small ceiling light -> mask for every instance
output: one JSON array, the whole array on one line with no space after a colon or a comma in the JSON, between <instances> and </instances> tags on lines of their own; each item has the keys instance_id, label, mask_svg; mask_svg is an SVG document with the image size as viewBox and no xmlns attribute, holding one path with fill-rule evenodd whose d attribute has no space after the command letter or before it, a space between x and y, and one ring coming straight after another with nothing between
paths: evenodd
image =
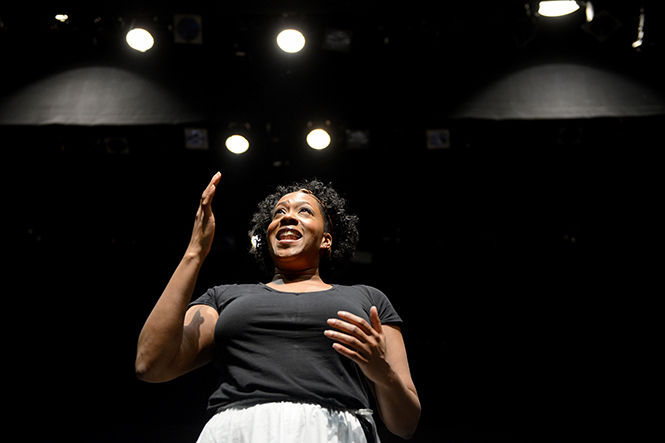
<instances>
[{"instance_id":1,"label":"small ceiling light","mask_svg":"<svg viewBox=\"0 0 665 443\"><path fill-rule=\"evenodd\" d=\"M559 1L540 1L539 4L538 14L542 16L549 17L557 17L567 15L573 13L579 9L579 5L576 1L572 0L561 0Z\"/></svg>"},{"instance_id":2,"label":"small ceiling light","mask_svg":"<svg viewBox=\"0 0 665 443\"><path fill-rule=\"evenodd\" d=\"M329 134L324 130L319 128L314 130L310 131L306 138L307 143L312 149L319 150L325 149L329 146L331 142L331 138Z\"/></svg>"},{"instance_id":3,"label":"small ceiling light","mask_svg":"<svg viewBox=\"0 0 665 443\"><path fill-rule=\"evenodd\" d=\"M640 13L638 27L638 31L637 38L632 44L633 49L637 49L641 47L643 43L644 33L644 23L645 19L644 10L640 8Z\"/></svg>"},{"instance_id":4,"label":"small ceiling light","mask_svg":"<svg viewBox=\"0 0 665 443\"><path fill-rule=\"evenodd\" d=\"M230 136L226 140L225 145L227 149L231 152L235 154L241 154L247 151L249 147L249 141L241 135L235 134Z\"/></svg>"},{"instance_id":5,"label":"small ceiling light","mask_svg":"<svg viewBox=\"0 0 665 443\"><path fill-rule=\"evenodd\" d=\"M588 23L592 22L595 16L595 11L593 5L591 1L587 1L585 11L586 15L586 19Z\"/></svg>"},{"instance_id":6,"label":"small ceiling light","mask_svg":"<svg viewBox=\"0 0 665 443\"><path fill-rule=\"evenodd\" d=\"M152 48L154 44L154 39L152 35L146 30L141 28L133 28L127 33L126 37L126 41L129 46L134 49L140 52L145 52Z\"/></svg>"},{"instance_id":7,"label":"small ceiling light","mask_svg":"<svg viewBox=\"0 0 665 443\"><path fill-rule=\"evenodd\" d=\"M277 44L282 51L289 53L296 53L300 51L304 48L305 44L305 38L303 34L299 31L294 29L285 29L278 34L276 38Z\"/></svg>"},{"instance_id":8,"label":"small ceiling light","mask_svg":"<svg viewBox=\"0 0 665 443\"><path fill-rule=\"evenodd\" d=\"M70 17L66 14L56 14L55 17L56 20L62 22L62 23L66 22L69 18Z\"/></svg>"}]
</instances>

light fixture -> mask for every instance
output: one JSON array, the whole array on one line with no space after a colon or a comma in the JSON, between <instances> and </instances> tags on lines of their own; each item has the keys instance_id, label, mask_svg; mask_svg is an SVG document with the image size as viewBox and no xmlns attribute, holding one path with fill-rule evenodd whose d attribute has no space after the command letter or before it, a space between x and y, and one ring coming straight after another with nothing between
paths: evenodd
<instances>
[{"instance_id":1,"label":"light fixture","mask_svg":"<svg viewBox=\"0 0 665 443\"><path fill-rule=\"evenodd\" d=\"M173 30L175 43L184 44L203 44L202 27L202 18L200 15L192 14L174 14L174 21Z\"/></svg>"},{"instance_id":2,"label":"light fixture","mask_svg":"<svg viewBox=\"0 0 665 443\"><path fill-rule=\"evenodd\" d=\"M184 128L185 144L185 148L191 150L205 150L209 149L208 134L207 129L203 128Z\"/></svg>"},{"instance_id":3,"label":"light fixture","mask_svg":"<svg viewBox=\"0 0 665 443\"><path fill-rule=\"evenodd\" d=\"M308 146L316 150L321 150L327 148L331 142L331 138L328 132L321 128L317 128L310 131L307 136L306 139Z\"/></svg>"},{"instance_id":4,"label":"light fixture","mask_svg":"<svg viewBox=\"0 0 665 443\"><path fill-rule=\"evenodd\" d=\"M369 147L370 143L370 133L369 129L346 129L345 134L346 148L351 149L365 149Z\"/></svg>"},{"instance_id":5,"label":"light fixture","mask_svg":"<svg viewBox=\"0 0 665 443\"><path fill-rule=\"evenodd\" d=\"M145 52L152 48L154 44L154 39L152 35L146 30L142 28L133 28L127 33L126 37L126 41L129 46L134 49L140 52Z\"/></svg>"},{"instance_id":6,"label":"light fixture","mask_svg":"<svg viewBox=\"0 0 665 443\"><path fill-rule=\"evenodd\" d=\"M336 52L347 53L350 51L352 40L352 32L347 30L339 29L329 29L325 34L323 39L322 48L328 50Z\"/></svg>"},{"instance_id":7,"label":"light fixture","mask_svg":"<svg viewBox=\"0 0 665 443\"><path fill-rule=\"evenodd\" d=\"M438 129L426 129L426 144L427 148L432 150L439 149L445 149L450 148L450 130L446 128L442 128Z\"/></svg>"},{"instance_id":8,"label":"light fixture","mask_svg":"<svg viewBox=\"0 0 665 443\"><path fill-rule=\"evenodd\" d=\"M585 11L587 23L588 23L592 22L595 16L595 12L592 1L587 1Z\"/></svg>"},{"instance_id":9,"label":"light fixture","mask_svg":"<svg viewBox=\"0 0 665 443\"><path fill-rule=\"evenodd\" d=\"M644 33L644 22L645 20L644 9L642 8L641 7L640 12L638 27L637 39L632 43L632 48L637 49L641 47L643 43Z\"/></svg>"},{"instance_id":10,"label":"light fixture","mask_svg":"<svg viewBox=\"0 0 665 443\"><path fill-rule=\"evenodd\" d=\"M289 53L296 53L300 51L304 48L306 40L303 34L299 31L295 29L286 29L277 34L276 40L278 47L283 51Z\"/></svg>"},{"instance_id":11,"label":"light fixture","mask_svg":"<svg viewBox=\"0 0 665 443\"><path fill-rule=\"evenodd\" d=\"M249 142L243 135L235 134L230 136L226 139L225 144L226 148L231 152L235 154L242 154L249 149Z\"/></svg>"},{"instance_id":12,"label":"light fixture","mask_svg":"<svg viewBox=\"0 0 665 443\"><path fill-rule=\"evenodd\" d=\"M545 17L557 17L567 15L572 13L578 10L580 6L577 1L571 0L559 0L555 1L540 1L539 4L538 14Z\"/></svg>"},{"instance_id":13,"label":"light fixture","mask_svg":"<svg viewBox=\"0 0 665 443\"><path fill-rule=\"evenodd\" d=\"M66 14L56 14L55 17L56 20L61 22L64 23L69 19L69 16Z\"/></svg>"}]
</instances>

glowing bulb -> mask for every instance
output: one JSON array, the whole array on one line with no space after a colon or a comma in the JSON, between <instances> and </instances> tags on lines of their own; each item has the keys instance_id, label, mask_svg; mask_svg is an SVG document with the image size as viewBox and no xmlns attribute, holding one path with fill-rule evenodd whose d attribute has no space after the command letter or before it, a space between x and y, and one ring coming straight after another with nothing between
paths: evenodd
<instances>
[{"instance_id":1,"label":"glowing bulb","mask_svg":"<svg viewBox=\"0 0 665 443\"><path fill-rule=\"evenodd\" d=\"M226 139L225 145L227 149L231 152L235 154L241 154L247 151L249 147L249 141L245 137L236 134L231 136Z\"/></svg>"},{"instance_id":2,"label":"glowing bulb","mask_svg":"<svg viewBox=\"0 0 665 443\"><path fill-rule=\"evenodd\" d=\"M287 29L280 32L277 36L276 41L279 48L288 53L296 53L303 49L305 45L305 38L301 32L297 30L293 29Z\"/></svg>"},{"instance_id":3,"label":"glowing bulb","mask_svg":"<svg viewBox=\"0 0 665 443\"><path fill-rule=\"evenodd\" d=\"M314 129L307 135L306 140L308 145L312 148L317 150L321 150L326 148L330 145L331 141L331 137L325 130L321 129Z\"/></svg>"},{"instance_id":4,"label":"glowing bulb","mask_svg":"<svg viewBox=\"0 0 665 443\"><path fill-rule=\"evenodd\" d=\"M132 48L140 52L145 52L153 47L154 43L154 39L150 33L144 29L140 28L134 28L129 31L126 36L126 40L128 45Z\"/></svg>"},{"instance_id":5,"label":"glowing bulb","mask_svg":"<svg viewBox=\"0 0 665 443\"><path fill-rule=\"evenodd\" d=\"M561 0L559 1L540 1L539 6L538 14L542 16L549 17L556 17L566 15L574 12L578 10L579 6L577 2L572 0Z\"/></svg>"},{"instance_id":6,"label":"glowing bulb","mask_svg":"<svg viewBox=\"0 0 665 443\"><path fill-rule=\"evenodd\" d=\"M586 5L585 13L586 15L586 19L588 23L592 22L595 16L595 13L593 5L591 1L588 1Z\"/></svg>"},{"instance_id":7,"label":"glowing bulb","mask_svg":"<svg viewBox=\"0 0 665 443\"><path fill-rule=\"evenodd\" d=\"M67 14L56 14L55 17L55 19L61 22L66 22L69 18Z\"/></svg>"},{"instance_id":8,"label":"glowing bulb","mask_svg":"<svg viewBox=\"0 0 665 443\"><path fill-rule=\"evenodd\" d=\"M643 44L644 32L644 21L645 19L644 12L643 8L640 12L639 22L638 27L638 33L636 41L633 42L632 45L633 48L636 49L640 48Z\"/></svg>"}]
</instances>

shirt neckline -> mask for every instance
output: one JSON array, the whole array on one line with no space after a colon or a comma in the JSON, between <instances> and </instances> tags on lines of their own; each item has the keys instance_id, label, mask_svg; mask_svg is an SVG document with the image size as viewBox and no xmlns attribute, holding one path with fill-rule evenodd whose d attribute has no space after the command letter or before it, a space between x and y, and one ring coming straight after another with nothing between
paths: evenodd
<instances>
[{"instance_id":1,"label":"shirt neckline","mask_svg":"<svg viewBox=\"0 0 665 443\"><path fill-rule=\"evenodd\" d=\"M331 284L331 288L312 291L297 292L295 291L284 291L273 288L264 283L259 283L259 285L271 292L285 294L301 295L323 293L330 292L336 289L337 285Z\"/></svg>"}]
</instances>

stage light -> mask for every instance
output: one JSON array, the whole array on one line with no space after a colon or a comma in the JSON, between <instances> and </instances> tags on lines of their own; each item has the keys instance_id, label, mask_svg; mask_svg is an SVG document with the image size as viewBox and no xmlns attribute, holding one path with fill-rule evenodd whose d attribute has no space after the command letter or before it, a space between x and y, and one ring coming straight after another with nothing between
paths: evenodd
<instances>
[{"instance_id":1,"label":"stage light","mask_svg":"<svg viewBox=\"0 0 665 443\"><path fill-rule=\"evenodd\" d=\"M549 17L557 17L567 15L573 13L579 9L579 5L576 1L570 0L561 0L559 1L540 1L539 4L538 14L542 16Z\"/></svg>"},{"instance_id":2,"label":"stage light","mask_svg":"<svg viewBox=\"0 0 665 443\"><path fill-rule=\"evenodd\" d=\"M247 151L249 147L249 142L244 136L237 134L229 136L226 140L225 145L227 149L231 152L235 154L241 154Z\"/></svg>"},{"instance_id":3,"label":"stage light","mask_svg":"<svg viewBox=\"0 0 665 443\"><path fill-rule=\"evenodd\" d=\"M140 52L145 52L152 48L154 44L154 39L152 35L146 30L141 28L133 28L127 33L126 37L126 41L129 46L134 49Z\"/></svg>"},{"instance_id":4,"label":"stage light","mask_svg":"<svg viewBox=\"0 0 665 443\"><path fill-rule=\"evenodd\" d=\"M289 53L296 53L300 51L304 48L306 41L304 35L300 31L293 29L286 29L277 34L276 40L277 44L282 51Z\"/></svg>"},{"instance_id":5,"label":"stage light","mask_svg":"<svg viewBox=\"0 0 665 443\"><path fill-rule=\"evenodd\" d=\"M312 149L319 150L325 149L329 146L331 142L331 138L329 134L323 129L318 128L310 131L306 138L307 143Z\"/></svg>"},{"instance_id":6,"label":"stage light","mask_svg":"<svg viewBox=\"0 0 665 443\"><path fill-rule=\"evenodd\" d=\"M644 10L642 9L641 8L640 13L638 27L637 39L632 43L632 48L637 49L641 47L643 43L644 33L644 23L645 19Z\"/></svg>"},{"instance_id":7,"label":"stage light","mask_svg":"<svg viewBox=\"0 0 665 443\"><path fill-rule=\"evenodd\" d=\"M56 20L62 22L62 23L66 22L69 18L67 14L56 14L55 17Z\"/></svg>"},{"instance_id":8,"label":"stage light","mask_svg":"<svg viewBox=\"0 0 665 443\"><path fill-rule=\"evenodd\" d=\"M587 1L585 11L587 23L588 23L592 22L595 16L595 11L593 5L591 1Z\"/></svg>"}]
</instances>

